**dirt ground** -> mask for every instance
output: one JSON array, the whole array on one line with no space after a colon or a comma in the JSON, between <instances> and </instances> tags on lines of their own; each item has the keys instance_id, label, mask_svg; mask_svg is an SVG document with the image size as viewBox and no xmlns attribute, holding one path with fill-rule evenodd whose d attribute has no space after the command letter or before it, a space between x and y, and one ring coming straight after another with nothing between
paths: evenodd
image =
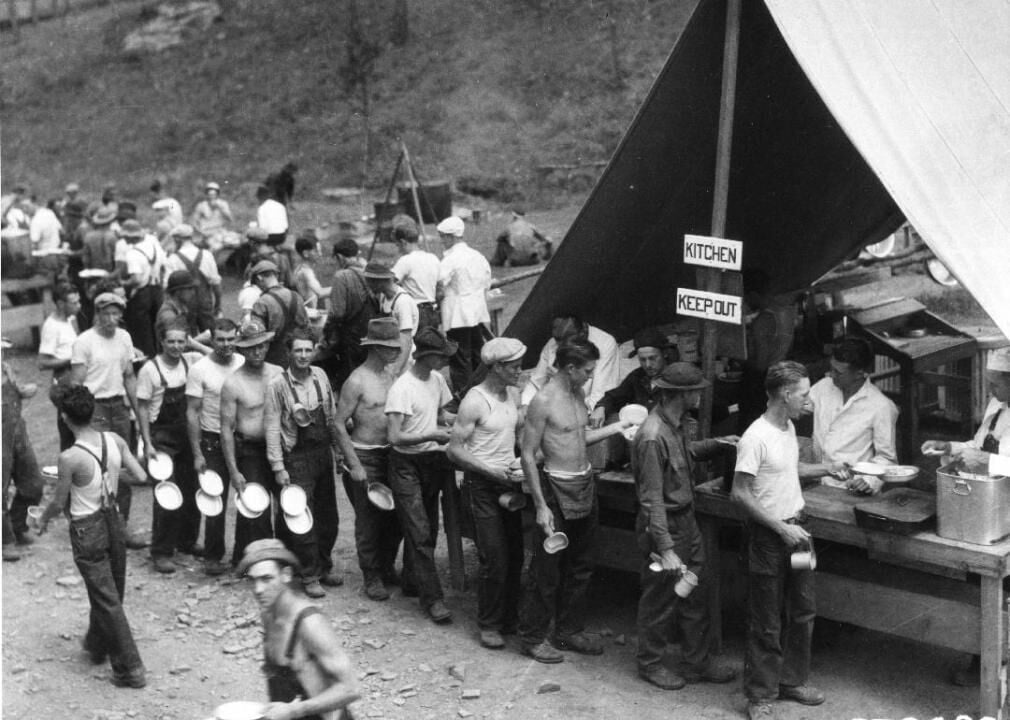
<instances>
[{"instance_id":1,"label":"dirt ground","mask_svg":"<svg viewBox=\"0 0 1010 720\"><path fill-rule=\"evenodd\" d=\"M345 584L318 603L332 621L357 671L363 693L354 713L363 718L626 718L739 718L746 704L738 681L726 686L694 685L677 692L662 692L639 680L635 672L635 614L638 588L635 575L600 569L593 582L590 628L605 635L606 651L602 657L567 656L563 665L543 666L520 656L514 637L504 651L485 651L476 643L475 602L476 553L468 540L464 544L469 589L461 593L450 590L444 542L439 545L439 565L454 623L436 627L421 614L416 601L396 594L386 603L365 599L353 549L353 511L340 489L340 529L335 561L346 573ZM87 599L71 556L66 521L59 521L16 562L2 566L2 714L10 720L73 717L88 720L200 720L225 701L264 699L266 687L259 669L260 637L257 607L249 589L235 578L206 578L198 561L184 555L174 577L155 574L145 551L130 552L126 608L149 674L149 684L143 691L113 688L108 667L89 665L78 644L87 624ZM815 637L812 682L826 691L829 700L818 709L783 703L780 708L782 718L953 718L961 713L978 718L977 690L952 687L946 680L950 666L961 659L956 653L855 628L821 624ZM40 465L54 464L57 452L54 409L42 393L26 404L25 415ZM742 667L741 618L727 617L724 661ZM131 527L150 530L152 496L150 491L136 492ZM30 353L14 354L11 361L23 379L44 382ZM557 238L571 214L546 214L532 218ZM507 320L532 281L514 287ZM483 248L496 229L490 224L481 228ZM669 662L676 662L677 650L672 646Z\"/></svg>"}]
</instances>

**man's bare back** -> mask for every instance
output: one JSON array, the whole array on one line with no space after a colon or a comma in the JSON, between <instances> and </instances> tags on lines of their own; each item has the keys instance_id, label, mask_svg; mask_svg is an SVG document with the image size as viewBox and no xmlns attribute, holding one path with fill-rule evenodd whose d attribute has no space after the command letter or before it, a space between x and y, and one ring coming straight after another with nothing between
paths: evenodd
<instances>
[{"instance_id":1,"label":"man's bare back","mask_svg":"<svg viewBox=\"0 0 1010 720\"><path fill-rule=\"evenodd\" d=\"M258 372L249 371L245 366L239 368L227 378L222 389L222 408L223 412L225 403L234 403L235 415L235 431L247 439L265 439L264 410L267 388L271 380L281 372L281 367L271 364L264 364L262 370Z\"/></svg>"},{"instance_id":2,"label":"man's bare back","mask_svg":"<svg viewBox=\"0 0 1010 720\"><path fill-rule=\"evenodd\" d=\"M545 420L541 443L545 470L552 472L579 473L588 469L589 463L586 448L586 428L588 424L588 412L585 405L584 393L580 386L569 390L556 376L551 379L533 402L540 405L539 410L544 413Z\"/></svg>"}]
</instances>

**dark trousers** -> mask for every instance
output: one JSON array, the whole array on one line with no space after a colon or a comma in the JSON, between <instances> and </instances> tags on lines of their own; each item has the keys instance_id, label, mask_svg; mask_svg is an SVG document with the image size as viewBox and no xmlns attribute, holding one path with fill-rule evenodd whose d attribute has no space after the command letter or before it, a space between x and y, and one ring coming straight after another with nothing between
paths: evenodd
<instances>
[{"instance_id":1,"label":"dark trousers","mask_svg":"<svg viewBox=\"0 0 1010 720\"><path fill-rule=\"evenodd\" d=\"M236 438L236 462L239 471L247 482L256 482L269 491L275 485L274 476L266 457L266 442L252 442ZM231 564L238 565L248 544L256 540L270 538L274 536L270 509L254 519L245 518L240 512L236 514L235 537Z\"/></svg>"},{"instance_id":2,"label":"dark trousers","mask_svg":"<svg viewBox=\"0 0 1010 720\"><path fill-rule=\"evenodd\" d=\"M419 315L418 326L418 331L422 328L426 327L439 328L441 323L440 314L436 306L432 303L418 303L418 311Z\"/></svg>"},{"instance_id":3,"label":"dark trousers","mask_svg":"<svg viewBox=\"0 0 1010 720\"><path fill-rule=\"evenodd\" d=\"M452 389L454 394L461 397L471 384L473 374L480 363L480 351L484 343L481 327L477 326L449 329L446 333L448 338L458 343L458 350L450 359L450 377L453 385Z\"/></svg>"},{"instance_id":4,"label":"dark trousers","mask_svg":"<svg viewBox=\"0 0 1010 720\"><path fill-rule=\"evenodd\" d=\"M199 535L201 515L196 505L195 495L198 485L191 446L188 441L185 425L161 425L154 423L151 427L152 442L158 450L166 452L173 459L173 475L171 479L180 489L183 500L182 507L172 511L164 509L157 502L153 503L151 557L171 557L176 550L187 550L195 544Z\"/></svg>"},{"instance_id":5,"label":"dark trousers","mask_svg":"<svg viewBox=\"0 0 1010 720\"><path fill-rule=\"evenodd\" d=\"M91 424L94 429L103 432L114 432L124 439L128 446L132 446L133 433L130 412L122 395L117 397L103 400L96 400ZM128 483L120 482L117 494L117 503L125 524L129 518L132 501L132 488Z\"/></svg>"},{"instance_id":6,"label":"dark trousers","mask_svg":"<svg viewBox=\"0 0 1010 720\"><path fill-rule=\"evenodd\" d=\"M125 591L126 553L124 542L124 526L117 512L110 508L70 522L70 537L74 560L82 577L88 594L90 606L89 626L84 640L84 648L93 655L109 655L114 674L125 675L142 669L143 665L122 605Z\"/></svg>"},{"instance_id":7,"label":"dark trousers","mask_svg":"<svg viewBox=\"0 0 1010 720\"><path fill-rule=\"evenodd\" d=\"M792 570L790 566L791 551L775 533L763 526L752 523L749 527L749 565L748 628L744 672L744 693L752 701L777 699L780 685L796 686L805 684L809 673L812 635L815 615L814 572L807 570Z\"/></svg>"},{"instance_id":8,"label":"dark trousers","mask_svg":"<svg viewBox=\"0 0 1010 720\"><path fill-rule=\"evenodd\" d=\"M288 528L278 500L275 522L276 534L297 557L301 565L303 581L307 583L317 580L333 567L331 555L338 534L339 518L336 505L335 482L331 451L328 445L321 445L291 452L284 461L292 484L301 487L305 492L313 517L313 527L305 534L295 534ZM279 495L280 488L274 483L273 487Z\"/></svg>"},{"instance_id":9,"label":"dark trousers","mask_svg":"<svg viewBox=\"0 0 1010 720\"><path fill-rule=\"evenodd\" d=\"M222 511L219 515L205 518L204 522L205 546L205 558L210 561L222 561L226 551L226 523L230 478L221 448L219 434L202 431L201 436L201 450L208 468L218 473L222 479L223 485L222 499L223 503Z\"/></svg>"},{"instance_id":10,"label":"dark trousers","mask_svg":"<svg viewBox=\"0 0 1010 720\"><path fill-rule=\"evenodd\" d=\"M470 506L474 521L475 541L480 565L478 591L478 625L481 629L500 630L513 630L517 626L521 571L524 555L521 511L509 511L499 505L498 498L503 493L509 491L508 487L475 473L466 473L469 490Z\"/></svg>"},{"instance_id":11,"label":"dark trousers","mask_svg":"<svg viewBox=\"0 0 1010 720\"><path fill-rule=\"evenodd\" d=\"M682 654L685 665L702 668L710 656L709 636L710 620L705 606L706 578L702 540L693 511L689 510L667 514L668 530L674 543L673 551L699 578L699 586L684 600L675 594L674 588L679 578L677 573L650 571L648 566L652 562L649 553L659 553L647 531L648 518L640 513L637 522L638 544L643 553L641 576L641 594L638 607L637 628L639 641L637 659L640 668L659 664L664 656L671 626L675 623L682 635Z\"/></svg>"},{"instance_id":12,"label":"dark trousers","mask_svg":"<svg viewBox=\"0 0 1010 720\"><path fill-rule=\"evenodd\" d=\"M395 511L380 510L367 499L367 484L374 481L389 486L389 449L356 449L355 452L366 473L367 480L361 484L352 480L347 472L343 476L344 488L355 510L355 540L359 567L365 580L379 577L384 574L392 575L396 557L403 534Z\"/></svg>"},{"instance_id":13,"label":"dark trousers","mask_svg":"<svg viewBox=\"0 0 1010 720\"><path fill-rule=\"evenodd\" d=\"M158 353L158 345L155 327L157 313L161 303L161 288L150 285L137 290L127 302L123 318L124 325L131 336L134 347L150 358Z\"/></svg>"},{"instance_id":14,"label":"dark trousers","mask_svg":"<svg viewBox=\"0 0 1010 720\"><path fill-rule=\"evenodd\" d=\"M5 545L15 542L17 536L27 532L27 510L29 506L38 504L41 500L44 487L35 454L28 437L25 423L21 415L5 406L2 421L2 482L3 494L2 541ZM15 493L8 508L9 487L13 483L15 487Z\"/></svg>"},{"instance_id":15,"label":"dark trousers","mask_svg":"<svg viewBox=\"0 0 1010 720\"><path fill-rule=\"evenodd\" d=\"M421 605L426 608L444 597L435 565L434 555L439 525L439 494L445 486L451 470L443 453L437 451L414 454L405 454L392 450L390 454L390 482L394 495L397 514L404 534L405 546L405 564L419 590Z\"/></svg>"},{"instance_id":16,"label":"dark trousers","mask_svg":"<svg viewBox=\"0 0 1010 720\"><path fill-rule=\"evenodd\" d=\"M553 511L555 530L563 532L569 537L569 547L555 554L548 554L543 547L544 534L537 527L534 533L533 553L527 582L520 608L519 635L524 644L536 645L545 640L553 620L555 624L555 636L566 637L584 630L587 593L595 561L596 532L598 525L598 508L595 500L588 516L577 520L565 520L553 497L549 495L548 504Z\"/></svg>"}]
</instances>

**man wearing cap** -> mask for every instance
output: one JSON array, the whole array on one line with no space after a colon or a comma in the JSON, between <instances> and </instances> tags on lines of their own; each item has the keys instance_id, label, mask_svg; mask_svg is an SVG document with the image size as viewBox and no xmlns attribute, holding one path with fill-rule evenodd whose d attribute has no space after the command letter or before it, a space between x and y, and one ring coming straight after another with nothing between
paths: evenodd
<instances>
[{"instance_id":1,"label":"man wearing cap","mask_svg":"<svg viewBox=\"0 0 1010 720\"><path fill-rule=\"evenodd\" d=\"M177 320L159 327L160 353L146 362L139 372L137 380L138 420L144 444L144 460L149 466L158 451L165 453L172 459L173 469L172 479L182 494L182 507L169 511L156 502L153 509L151 555L156 572L166 574L175 573L176 566L172 559L176 550L197 556L203 551L197 544L200 526L200 514L196 504L197 483L192 450L187 438L185 393L189 368L203 357L200 353L185 353L188 335L186 326Z\"/></svg>"},{"instance_id":2,"label":"man wearing cap","mask_svg":"<svg viewBox=\"0 0 1010 720\"><path fill-rule=\"evenodd\" d=\"M124 317L125 326L132 338L134 346L149 357L157 352L156 320L162 297L162 283L165 258L164 250L154 237L147 234L136 220L126 220L121 224L120 234L128 243L125 255L125 275L123 284L127 291L128 299Z\"/></svg>"},{"instance_id":3,"label":"man wearing cap","mask_svg":"<svg viewBox=\"0 0 1010 720\"><path fill-rule=\"evenodd\" d=\"M224 574L228 567L222 562L225 552L225 525L230 477L222 449L220 406L222 389L226 378L244 364L244 357L234 352L238 327L231 319L221 318L216 320L211 332L211 353L196 362L190 369L186 386L187 408L187 432L193 456L194 469L199 475L209 469L221 477L223 484L222 500L223 505L221 514L205 517L205 542L204 569L206 574L213 576Z\"/></svg>"},{"instance_id":4,"label":"man wearing cap","mask_svg":"<svg viewBox=\"0 0 1010 720\"><path fill-rule=\"evenodd\" d=\"M292 259L286 248L273 242L264 229L257 226L252 226L246 231L246 236L249 242L250 250L249 264L245 272L250 273L252 267L260 261L265 260L272 262L278 267L278 279L281 285L287 287L293 287L293 266Z\"/></svg>"},{"instance_id":5,"label":"man wearing cap","mask_svg":"<svg viewBox=\"0 0 1010 720\"><path fill-rule=\"evenodd\" d=\"M249 545L238 567L238 574L251 580L254 594L260 606L264 632L264 664L270 702L263 710L263 720L350 720L351 716L348 706L360 697L351 663L330 623L320 611L291 588L294 577L299 571L298 560L278 539L262 539Z\"/></svg>"},{"instance_id":6,"label":"man wearing cap","mask_svg":"<svg viewBox=\"0 0 1010 720\"><path fill-rule=\"evenodd\" d=\"M2 544L3 561L17 561L21 556L15 545L30 545L34 539L28 534L27 519L28 507L39 502L42 496L43 484L35 454L21 413L23 400L29 399L37 393L38 387L35 383L20 383L8 362L2 361L2 413L0 417L2 424L2 510ZM13 346L5 337L0 343L4 355ZM12 482L16 488L12 499L9 491Z\"/></svg>"},{"instance_id":7,"label":"man wearing cap","mask_svg":"<svg viewBox=\"0 0 1010 720\"><path fill-rule=\"evenodd\" d=\"M509 225L496 239L496 250L490 264L497 267L518 267L538 264L542 260L549 260L552 255L552 245L550 240L525 218L525 211L517 206L511 210L512 219Z\"/></svg>"},{"instance_id":8,"label":"man wearing cap","mask_svg":"<svg viewBox=\"0 0 1010 720\"><path fill-rule=\"evenodd\" d=\"M369 320L378 315L378 305L368 288L358 259L359 247L353 239L345 238L334 244L334 257L338 266L331 285L329 310L323 332L325 344L330 355L322 364L327 371L334 388L340 388L353 370L364 361L367 353L360 345L360 338L366 334Z\"/></svg>"},{"instance_id":9,"label":"man wearing cap","mask_svg":"<svg viewBox=\"0 0 1010 720\"><path fill-rule=\"evenodd\" d=\"M639 644L637 658L639 676L665 690L678 690L688 682L726 683L736 677L736 672L715 662L710 641L710 620L705 603L708 574L703 551L701 534L693 511L693 477L695 460L706 460L721 453L738 440L734 437L695 441L696 424L688 412L699 405L702 390L709 385L698 368L690 363L673 362L651 379L655 403L635 437L632 450L632 464L639 506L636 528L638 547L642 551L641 588L637 621ZM683 671L678 675L662 663L673 622L681 630ZM695 573L701 584L685 599L679 599L675 589L679 574L686 570ZM662 565L660 572L649 569L654 561Z\"/></svg>"},{"instance_id":10,"label":"man wearing cap","mask_svg":"<svg viewBox=\"0 0 1010 720\"><path fill-rule=\"evenodd\" d=\"M205 187L205 198L195 206L191 219L194 228L209 241L211 237L228 229L229 223L233 222L233 216L228 202L220 197L220 185L216 182L208 182Z\"/></svg>"},{"instance_id":11,"label":"man wearing cap","mask_svg":"<svg viewBox=\"0 0 1010 720\"><path fill-rule=\"evenodd\" d=\"M596 529L598 525L595 476L589 461L588 446L620 432L628 424L623 421L597 429L588 428L588 413L582 387L592 378L600 351L589 341L561 344L555 355L555 373L530 403L520 441L522 466L534 502L536 522L540 531L534 544L529 579L520 610L519 633L524 653L543 663L563 662L562 649L596 656L604 651L599 639L584 631L586 598L594 563ZM568 536L568 547L555 555L543 548L543 539L561 531ZM537 458L538 450L543 452L542 471ZM547 638L553 623L554 635Z\"/></svg>"},{"instance_id":12,"label":"man wearing cap","mask_svg":"<svg viewBox=\"0 0 1010 720\"><path fill-rule=\"evenodd\" d=\"M211 318L201 317L197 301L197 286L188 270L176 270L169 275L165 289L166 299L158 309L154 328L160 337L165 327L171 324L180 324L187 329L187 348L203 354L208 354L211 349L205 344L210 334L203 331L209 328Z\"/></svg>"},{"instance_id":13,"label":"man wearing cap","mask_svg":"<svg viewBox=\"0 0 1010 720\"><path fill-rule=\"evenodd\" d=\"M221 303L221 276L212 253L197 246L194 241L194 230L191 225L182 223L171 232L177 243L177 250L166 259L166 271L170 277L173 272L183 270L187 271L195 284L196 292L196 305L198 312L200 331L209 330Z\"/></svg>"},{"instance_id":14,"label":"man wearing cap","mask_svg":"<svg viewBox=\"0 0 1010 720\"><path fill-rule=\"evenodd\" d=\"M267 331L259 321L252 320L241 327L235 346L244 358L244 363L226 378L221 390L220 413L220 435L221 447L232 485L237 495L243 492L248 482L255 482L267 490L273 486L273 475L267 456L264 414L267 392L271 381L282 371L282 367L264 362L268 347L275 333ZM232 560L233 565L238 563L246 546L252 541L271 536L273 532L270 514L265 512L257 518L248 518L241 513L236 516L235 539Z\"/></svg>"},{"instance_id":15,"label":"man wearing cap","mask_svg":"<svg viewBox=\"0 0 1010 720\"><path fill-rule=\"evenodd\" d=\"M251 279L263 293L253 306L251 315L253 319L259 320L268 331L274 333L266 358L266 362L282 366L287 365L289 344L289 339L296 329L308 329L309 325L303 299L294 291L279 284L277 266L269 260L260 260L251 269Z\"/></svg>"},{"instance_id":16,"label":"man wearing cap","mask_svg":"<svg viewBox=\"0 0 1010 720\"><path fill-rule=\"evenodd\" d=\"M284 243L289 225L287 211L284 205L272 197L270 189L265 186L260 186L256 192L256 199L259 204L257 210L257 225L267 233L270 244L277 245Z\"/></svg>"},{"instance_id":17,"label":"man wearing cap","mask_svg":"<svg viewBox=\"0 0 1010 720\"><path fill-rule=\"evenodd\" d=\"M453 398L441 371L459 348L439 330L426 327L415 336L414 364L392 384L387 397L385 411L389 423L390 457L390 480L411 563L411 571L420 591L420 604L435 623L451 621L451 614L443 601L443 594L435 565L434 554L438 532L439 494L452 483L453 474L442 447L450 438L448 427L455 417L444 408Z\"/></svg>"},{"instance_id":18,"label":"man wearing cap","mask_svg":"<svg viewBox=\"0 0 1010 720\"><path fill-rule=\"evenodd\" d=\"M389 390L396 378L389 368L401 352L400 332L395 319L387 317L370 319L367 334L360 342L368 353L364 363L353 371L341 388L335 424L340 448L346 467L343 477L345 490L355 510L355 542L366 595L370 600L383 601L389 598L388 584L394 584L397 578L394 566L402 534L395 512L379 509L367 497L368 484L377 483L389 487L389 453L388 422L384 411Z\"/></svg>"},{"instance_id":19,"label":"man wearing cap","mask_svg":"<svg viewBox=\"0 0 1010 720\"><path fill-rule=\"evenodd\" d=\"M90 220L91 229L84 234L81 252L83 267L93 269L101 269L111 272L116 268L115 259L116 246L119 239L116 233L112 231L110 226L116 219L115 209L109 208L99 208Z\"/></svg>"},{"instance_id":20,"label":"man wearing cap","mask_svg":"<svg viewBox=\"0 0 1010 720\"><path fill-rule=\"evenodd\" d=\"M379 314L394 318L400 331L401 353L392 370L395 376L399 376L408 367L413 337L418 329L419 321L418 307L410 295L397 284L396 275L388 268L378 262L371 262L366 267L363 273L370 291L379 300Z\"/></svg>"},{"instance_id":21,"label":"man wearing cap","mask_svg":"<svg viewBox=\"0 0 1010 720\"><path fill-rule=\"evenodd\" d=\"M80 295L76 287L66 283L59 283L52 294L56 309L45 320L40 332L39 361L40 370L52 370L52 382L49 398L56 404L56 388L68 385L70 381L73 344L79 334L79 328L76 317L81 308ZM72 436L57 412L57 424L60 440L60 449L64 450L74 442Z\"/></svg>"},{"instance_id":22,"label":"man wearing cap","mask_svg":"<svg viewBox=\"0 0 1010 720\"><path fill-rule=\"evenodd\" d=\"M515 455L516 435L520 420L518 383L527 346L515 339L500 337L489 340L481 349L481 359L487 369L484 381L469 390L460 405L447 452L449 459L464 469L474 523L480 570L478 590L478 623L481 645L490 649L499 649L505 646L502 634L516 632L523 550L521 513L501 506L499 499L505 492L521 493L521 487L513 482L509 470L519 464Z\"/></svg>"},{"instance_id":23,"label":"man wearing cap","mask_svg":"<svg viewBox=\"0 0 1010 720\"><path fill-rule=\"evenodd\" d=\"M72 204L79 202L79 198L80 188L79 184L75 182L71 182L65 186L64 197L60 199L56 208L60 215L65 215L67 207Z\"/></svg>"},{"instance_id":24,"label":"man wearing cap","mask_svg":"<svg viewBox=\"0 0 1010 720\"><path fill-rule=\"evenodd\" d=\"M133 363L135 352L130 335L119 326L127 303L119 294L105 291L96 296L94 302L95 317L93 326L80 334L74 342L71 354L71 385L85 385L94 397L94 412L92 423L96 430L116 433L129 444L134 438L129 410L137 408L136 385ZM126 483L118 494L118 505L123 517L125 527L129 517L132 498L130 487ZM147 543L133 536L127 528L126 546L134 550L146 547Z\"/></svg>"},{"instance_id":25,"label":"man wearing cap","mask_svg":"<svg viewBox=\"0 0 1010 720\"><path fill-rule=\"evenodd\" d=\"M440 319L436 300L440 266L439 258L433 253L421 249L419 242L419 233L416 223L397 225L394 218L393 238L402 253L391 268L399 283L417 304L419 315L418 327L439 327Z\"/></svg>"},{"instance_id":26,"label":"man wearing cap","mask_svg":"<svg viewBox=\"0 0 1010 720\"><path fill-rule=\"evenodd\" d=\"M438 288L442 327L448 337L458 345L458 351L449 364L454 393L459 395L470 386L472 375L479 363L479 354L483 341L482 325L491 322L486 299L491 281L491 270L487 260L482 254L468 245L463 239L465 230L463 220L453 215L439 223L437 228L444 247L440 268Z\"/></svg>"},{"instance_id":27,"label":"man wearing cap","mask_svg":"<svg viewBox=\"0 0 1010 720\"><path fill-rule=\"evenodd\" d=\"M332 447L338 443L335 425L336 405L332 390L324 371L311 365L315 350L315 342L310 332L303 328L290 333L289 365L273 379L268 386L264 415L268 459L277 485L271 487L277 495L287 485L296 485L304 491L314 522L307 532L295 533L286 525L283 509L279 504L275 524L277 535L299 557L305 593L311 598L326 596L321 585L338 586L343 584L343 577L333 570L332 552L338 534L339 516L337 511Z\"/></svg>"}]
</instances>

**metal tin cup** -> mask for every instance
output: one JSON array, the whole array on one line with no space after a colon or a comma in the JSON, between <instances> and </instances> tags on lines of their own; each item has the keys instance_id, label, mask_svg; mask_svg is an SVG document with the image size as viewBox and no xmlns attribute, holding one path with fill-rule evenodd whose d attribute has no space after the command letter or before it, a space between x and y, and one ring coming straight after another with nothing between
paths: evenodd
<instances>
[{"instance_id":1,"label":"metal tin cup","mask_svg":"<svg viewBox=\"0 0 1010 720\"><path fill-rule=\"evenodd\" d=\"M395 509L395 502L393 494L389 487L379 482L369 482L367 488L367 498L373 505L382 510L389 511Z\"/></svg>"},{"instance_id":2,"label":"metal tin cup","mask_svg":"<svg viewBox=\"0 0 1010 720\"><path fill-rule=\"evenodd\" d=\"M555 554L568 547L570 541L564 532L555 532L545 538L543 545L544 550L549 554Z\"/></svg>"},{"instance_id":3,"label":"metal tin cup","mask_svg":"<svg viewBox=\"0 0 1010 720\"><path fill-rule=\"evenodd\" d=\"M292 408L292 416L297 426L304 428L309 426L312 422L312 416L302 403L296 403Z\"/></svg>"},{"instance_id":4,"label":"metal tin cup","mask_svg":"<svg viewBox=\"0 0 1010 720\"><path fill-rule=\"evenodd\" d=\"M503 508L510 511L516 511L520 510L526 506L526 498L522 493L514 492L505 492L499 496L498 501L499 505Z\"/></svg>"},{"instance_id":5,"label":"metal tin cup","mask_svg":"<svg viewBox=\"0 0 1010 720\"><path fill-rule=\"evenodd\" d=\"M795 570L815 570L817 565L816 553L812 548L808 550L800 550L792 553L790 557L791 568Z\"/></svg>"},{"instance_id":6,"label":"metal tin cup","mask_svg":"<svg viewBox=\"0 0 1010 720\"><path fill-rule=\"evenodd\" d=\"M685 568L682 573L675 586L674 590L678 597L685 598L691 594L699 584L699 578L695 573Z\"/></svg>"},{"instance_id":7,"label":"metal tin cup","mask_svg":"<svg viewBox=\"0 0 1010 720\"><path fill-rule=\"evenodd\" d=\"M43 515L44 509L42 506L31 506L27 508L27 523L30 528L38 530L39 525L39 521Z\"/></svg>"}]
</instances>

